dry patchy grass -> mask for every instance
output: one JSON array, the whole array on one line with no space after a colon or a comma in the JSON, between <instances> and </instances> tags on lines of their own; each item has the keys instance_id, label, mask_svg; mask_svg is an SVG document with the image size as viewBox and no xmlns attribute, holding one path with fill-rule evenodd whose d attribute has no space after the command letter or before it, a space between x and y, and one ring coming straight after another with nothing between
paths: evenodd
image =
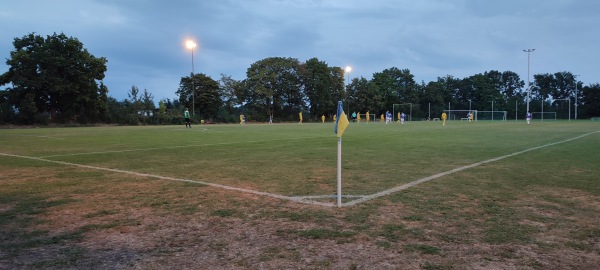
<instances>
[{"instance_id":1,"label":"dry patchy grass","mask_svg":"<svg viewBox=\"0 0 600 270\"><path fill-rule=\"evenodd\" d=\"M579 190L567 189L552 189L539 186L515 194L510 198L477 196L443 183L425 184L409 190L354 207L340 209L306 205L191 184L168 182L111 173L93 173L77 168L51 167L34 167L20 168L1 166L1 173L0 228L0 268L97 269L116 268L139 269L466 269L591 269L600 265L600 214L600 198ZM444 181L457 181L458 175Z\"/></svg>"}]
</instances>

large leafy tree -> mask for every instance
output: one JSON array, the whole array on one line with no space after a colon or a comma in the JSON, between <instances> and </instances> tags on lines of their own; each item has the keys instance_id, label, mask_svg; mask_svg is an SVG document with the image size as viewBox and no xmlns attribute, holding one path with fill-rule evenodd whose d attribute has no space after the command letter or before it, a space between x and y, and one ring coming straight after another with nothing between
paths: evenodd
<instances>
[{"instance_id":1,"label":"large leafy tree","mask_svg":"<svg viewBox=\"0 0 600 270\"><path fill-rule=\"evenodd\" d=\"M105 73L107 60L102 57L98 58L89 53L80 41L72 37L68 37L64 34L55 34L44 37L32 33L21 38L15 38L13 42L15 50L10 52L10 57L6 63L10 67L8 71L0 76L0 85L8 85L8 103L16 108L22 123L35 123L35 117L47 113L53 120L64 121L74 121L83 123L100 121L107 111L108 97L107 99L108 88L101 83Z\"/></svg>"},{"instance_id":2,"label":"large leafy tree","mask_svg":"<svg viewBox=\"0 0 600 270\"><path fill-rule=\"evenodd\" d=\"M384 108L392 108L392 104L405 103L418 103L418 93L415 89L415 84L414 77L407 68L402 70L395 67L393 67L378 73L373 74L372 82L375 86L383 103Z\"/></svg>"},{"instance_id":3,"label":"large leafy tree","mask_svg":"<svg viewBox=\"0 0 600 270\"><path fill-rule=\"evenodd\" d=\"M329 67L325 62L320 61L316 58L312 58L304 63L301 67L302 78L304 86L304 90L309 102L310 110L310 115L314 118L326 114L328 115L334 113L338 99L339 100L342 95L343 89L343 74L340 68L335 68Z\"/></svg>"},{"instance_id":4,"label":"large leafy tree","mask_svg":"<svg viewBox=\"0 0 600 270\"><path fill-rule=\"evenodd\" d=\"M219 80L220 86L219 90L223 105L226 110L231 113L233 112L235 107L241 105L245 97L243 89L244 83L243 81L238 81L233 79L229 76L221 74L221 79Z\"/></svg>"},{"instance_id":5,"label":"large leafy tree","mask_svg":"<svg viewBox=\"0 0 600 270\"><path fill-rule=\"evenodd\" d=\"M583 87L582 102L581 106L582 112L582 118L600 117L600 84L596 83L588 86Z\"/></svg>"},{"instance_id":6,"label":"large leafy tree","mask_svg":"<svg viewBox=\"0 0 600 270\"><path fill-rule=\"evenodd\" d=\"M280 118L291 119L296 116L299 111L305 110L305 96L302 90L302 84L301 75L299 71L300 65L299 61L293 58L271 57L255 62L247 71L247 78L245 85L247 91L246 96L246 105L253 117L258 120L266 120L270 114Z\"/></svg>"},{"instance_id":7,"label":"large leafy tree","mask_svg":"<svg viewBox=\"0 0 600 270\"><path fill-rule=\"evenodd\" d=\"M217 116L219 109L222 104L221 96L219 91L220 87L218 82L204 74L200 73L189 77L182 77L180 81L180 86L176 93L179 97L179 102L191 110L195 110L193 114L208 119L210 119Z\"/></svg>"},{"instance_id":8,"label":"large leafy tree","mask_svg":"<svg viewBox=\"0 0 600 270\"><path fill-rule=\"evenodd\" d=\"M348 86L348 97L347 102L348 114L355 112L360 113L364 113L368 111L372 113L382 112L386 110L385 105L382 98L381 99L382 94L378 90L376 85L370 81L363 77L358 78L354 78Z\"/></svg>"}]
</instances>

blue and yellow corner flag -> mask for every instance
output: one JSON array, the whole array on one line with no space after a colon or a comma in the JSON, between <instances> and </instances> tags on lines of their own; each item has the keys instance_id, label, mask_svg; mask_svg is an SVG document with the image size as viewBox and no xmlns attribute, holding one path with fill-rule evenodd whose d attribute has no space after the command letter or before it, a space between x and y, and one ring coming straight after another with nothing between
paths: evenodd
<instances>
[{"instance_id":1,"label":"blue and yellow corner flag","mask_svg":"<svg viewBox=\"0 0 600 270\"><path fill-rule=\"evenodd\" d=\"M342 101L339 101L337 110L335 127L334 129L334 133L336 133L338 138L342 137L343 134L345 130L349 123L349 122L346 115L343 110L343 108Z\"/></svg>"}]
</instances>

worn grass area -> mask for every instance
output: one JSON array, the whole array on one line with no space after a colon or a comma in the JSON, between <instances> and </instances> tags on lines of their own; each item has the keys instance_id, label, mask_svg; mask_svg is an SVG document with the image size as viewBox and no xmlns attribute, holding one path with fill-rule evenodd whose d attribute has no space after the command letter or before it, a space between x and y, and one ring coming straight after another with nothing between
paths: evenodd
<instances>
[{"instance_id":1,"label":"worn grass area","mask_svg":"<svg viewBox=\"0 0 600 270\"><path fill-rule=\"evenodd\" d=\"M600 133L595 133L580 139L537 150L453 174L365 203L341 209L299 204L293 202L188 183L153 179L114 172L101 171L0 155L0 268L84 269L119 268L150 269L168 268L279 269L284 268L333 269L592 269L600 265L600 188ZM0 152L217 183L288 195L317 195L335 193L335 142L330 125L285 125L211 126L186 129L179 127L121 127L0 130ZM344 194L370 194L426 176L491 158L600 130L600 126L581 122L556 122L525 126L512 123L480 123L472 124L451 122L446 128L434 123L412 123L408 125L352 125L344 137Z\"/></svg>"}]
</instances>

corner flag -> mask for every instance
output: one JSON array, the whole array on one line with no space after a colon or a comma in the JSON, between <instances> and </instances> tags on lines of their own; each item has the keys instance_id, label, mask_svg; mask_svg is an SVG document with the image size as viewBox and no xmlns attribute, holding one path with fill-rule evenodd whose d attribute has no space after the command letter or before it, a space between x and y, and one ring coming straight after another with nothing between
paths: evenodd
<instances>
[{"instance_id":1,"label":"corner flag","mask_svg":"<svg viewBox=\"0 0 600 270\"><path fill-rule=\"evenodd\" d=\"M341 168L342 156L342 136L345 130L349 123L346 115L343 110L343 106L342 101L339 101L337 110L335 127L333 132L337 134L338 141L337 162L337 203L338 207L342 207L342 188L341 190L342 184Z\"/></svg>"},{"instance_id":2,"label":"corner flag","mask_svg":"<svg viewBox=\"0 0 600 270\"><path fill-rule=\"evenodd\" d=\"M336 123L334 129L334 133L336 133L338 138L341 138L345 130L349 123L349 122L346 115L343 110L343 108L342 101L338 101L338 105L336 117Z\"/></svg>"}]
</instances>

